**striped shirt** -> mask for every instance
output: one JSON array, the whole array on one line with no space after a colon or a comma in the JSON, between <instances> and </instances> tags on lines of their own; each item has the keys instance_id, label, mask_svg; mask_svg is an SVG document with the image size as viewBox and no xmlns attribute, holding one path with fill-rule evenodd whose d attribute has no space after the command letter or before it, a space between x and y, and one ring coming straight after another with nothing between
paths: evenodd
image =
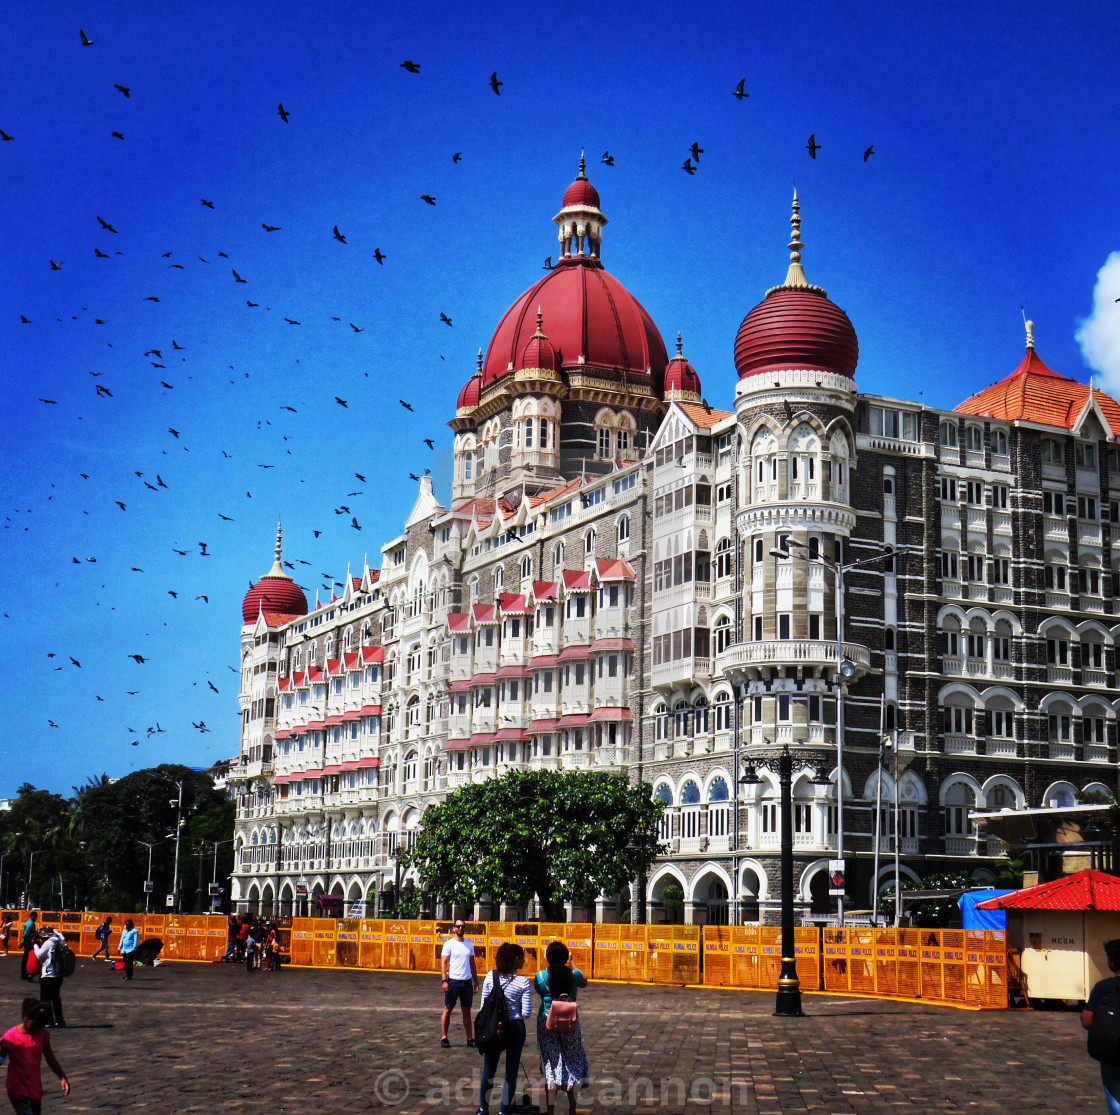
<instances>
[{"instance_id":1,"label":"striped shirt","mask_svg":"<svg viewBox=\"0 0 1120 1115\"><path fill-rule=\"evenodd\" d=\"M530 986L528 979L519 975L510 976L498 976L502 987L504 988L509 1017L527 1019L532 1013ZM480 1002L480 1009L493 989L496 971L492 969L486 976L483 984Z\"/></svg>"}]
</instances>

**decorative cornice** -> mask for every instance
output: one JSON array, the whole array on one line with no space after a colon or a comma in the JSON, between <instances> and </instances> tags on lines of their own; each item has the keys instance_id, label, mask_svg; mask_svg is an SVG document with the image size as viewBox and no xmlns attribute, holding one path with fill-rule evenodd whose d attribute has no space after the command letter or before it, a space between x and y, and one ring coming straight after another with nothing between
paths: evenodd
<instances>
[{"instance_id":1,"label":"decorative cornice","mask_svg":"<svg viewBox=\"0 0 1120 1115\"><path fill-rule=\"evenodd\" d=\"M741 537L767 530L820 530L846 537L850 536L856 524L856 513L845 505L821 502L779 502L755 505L739 512L736 518L736 525Z\"/></svg>"}]
</instances>

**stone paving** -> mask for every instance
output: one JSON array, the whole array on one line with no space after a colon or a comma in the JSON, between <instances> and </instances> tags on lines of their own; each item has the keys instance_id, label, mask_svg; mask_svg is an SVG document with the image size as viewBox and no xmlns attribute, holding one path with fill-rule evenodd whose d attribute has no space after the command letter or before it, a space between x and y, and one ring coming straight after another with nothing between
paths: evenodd
<instances>
[{"instance_id":1,"label":"stone paving","mask_svg":"<svg viewBox=\"0 0 1120 1115\"><path fill-rule=\"evenodd\" d=\"M54 1047L73 1084L67 1101L44 1066L45 1112L358 1112L391 1110L399 1115L475 1112L480 1057L466 1046L460 1021L452 1019L452 1049L439 1048L439 975L303 969L248 973L239 965L176 963L140 970L128 986L106 963L83 959L62 990L69 1029L54 1033ZM1097 1065L1088 1059L1076 1011L979 1012L893 1002L806 994L803 1019L774 1019L772 993L593 984L579 998L592 1075L580 1109L617 1112L882 1112L901 1108L951 1112L981 1110L1081 1113L1105 1110ZM6 1025L17 1021L23 989L13 956L0 970L11 986ZM530 1089L539 1085L532 1032L526 1047Z\"/></svg>"}]
</instances>

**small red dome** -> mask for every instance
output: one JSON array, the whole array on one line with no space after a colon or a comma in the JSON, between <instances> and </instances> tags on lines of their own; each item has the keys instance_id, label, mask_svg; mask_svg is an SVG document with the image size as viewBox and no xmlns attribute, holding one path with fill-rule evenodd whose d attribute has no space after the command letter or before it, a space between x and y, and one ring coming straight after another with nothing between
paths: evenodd
<instances>
[{"instance_id":1,"label":"small red dome","mask_svg":"<svg viewBox=\"0 0 1120 1115\"><path fill-rule=\"evenodd\" d=\"M260 610L293 618L307 614L308 609L305 595L291 578L269 574L261 578L246 594L243 600L242 614L244 623L255 623Z\"/></svg>"},{"instance_id":2,"label":"small red dome","mask_svg":"<svg viewBox=\"0 0 1120 1115\"><path fill-rule=\"evenodd\" d=\"M458 409L473 408L479 405L481 391L482 379L479 374L472 374L459 393L456 405Z\"/></svg>"},{"instance_id":3,"label":"small red dome","mask_svg":"<svg viewBox=\"0 0 1120 1115\"><path fill-rule=\"evenodd\" d=\"M664 387L666 399L673 393L679 393L688 392L699 397L701 393L701 385L698 375L693 368L683 356L678 355L669 361L665 372Z\"/></svg>"},{"instance_id":4,"label":"small red dome","mask_svg":"<svg viewBox=\"0 0 1120 1115\"><path fill-rule=\"evenodd\" d=\"M582 174L568 187L563 196L562 209L571 206L586 206L600 208L600 198L596 189Z\"/></svg>"},{"instance_id":5,"label":"small red dome","mask_svg":"<svg viewBox=\"0 0 1120 1115\"><path fill-rule=\"evenodd\" d=\"M627 289L605 270L597 258L586 256L566 257L516 300L500 321L488 345L483 370L483 386L487 386L514 368L525 366L522 358L534 333L535 312L540 308L558 364L574 369L581 355L589 366L625 371L628 376L645 379L660 396L667 357L663 340L648 313Z\"/></svg>"},{"instance_id":6,"label":"small red dome","mask_svg":"<svg viewBox=\"0 0 1120 1115\"><path fill-rule=\"evenodd\" d=\"M538 311L537 318L537 329L526 345L516 366L517 370L524 369L549 371L555 373L559 371L560 361L552 344L542 332L542 314Z\"/></svg>"},{"instance_id":7,"label":"small red dome","mask_svg":"<svg viewBox=\"0 0 1120 1115\"><path fill-rule=\"evenodd\" d=\"M744 319L737 334L734 351L735 362L740 378L767 371L791 369L804 369L837 373L853 377L858 359L858 338L848 316L818 289L780 287L770 292Z\"/></svg>"}]
</instances>

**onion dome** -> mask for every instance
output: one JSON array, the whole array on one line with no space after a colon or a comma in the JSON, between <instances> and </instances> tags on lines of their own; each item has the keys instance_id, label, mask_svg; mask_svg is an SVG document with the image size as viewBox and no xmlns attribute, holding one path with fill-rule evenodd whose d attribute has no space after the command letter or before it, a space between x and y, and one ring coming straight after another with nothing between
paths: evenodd
<instances>
[{"instance_id":1,"label":"onion dome","mask_svg":"<svg viewBox=\"0 0 1120 1115\"><path fill-rule=\"evenodd\" d=\"M481 348L478 354L478 369L464 385L459 393L456 406L457 412L468 411L479 405L482 385L482 366L483 358Z\"/></svg>"},{"instance_id":2,"label":"onion dome","mask_svg":"<svg viewBox=\"0 0 1120 1115\"><path fill-rule=\"evenodd\" d=\"M536 330L524 348L516 369L537 370L555 374L559 371L560 361L553 346L542 331L542 310L538 307L536 318Z\"/></svg>"},{"instance_id":3,"label":"onion dome","mask_svg":"<svg viewBox=\"0 0 1120 1115\"><path fill-rule=\"evenodd\" d=\"M281 550L282 529L278 523L274 564L271 570L248 590L243 600L242 612L244 624L255 623L260 612L265 612L267 622L272 626L307 613L307 602L303 592L284 570L281 561Z\"/></svg>"},{"instance_id":4,"label":"onion dome","mask_svg":"<svg viewBox=\"0 0 1120 1115\"><path fill-rule=\"evenodd\" d=\"M701 386L698 374L682 354L681 335L678 331L676 345L676 354L668 363L664 379L664 396L666 400L701 401Z\"/></svg>"},{"instance_id":5,"label":"onion dome","mask_svg":"<svg viewBox=\"0 0 1120 1115\"><path fill-rule=\"evenodd\" d=\"M739 378L768 371L799 369L837 373L853 378L858 359L858 338L847 314L828 299L825 289L808 284L801 262L799 200L794 190L790 263L785 283L767 292L765 299L751 310L740 326L733 349Z\"/></svg>"},{"instance_id":6,"label":"onion dome","mask_svg":"<svg viewBox=\"0 0 1120 1115\"><path fill-rule=\"evenodd\" d=\"M501 319L487 347L483 370L483 388L524 365L523 357L534 336L534 310L549 321L549 339L560 371L593 368L624 378L630 383L648 383L656 394L661 393L667 355L663 340L648 313L627 289L604 269L599 257L602 227L608 222L598 207L598 194L584 176L584 162L581 157L580 175L565 193L563 208L553 219L559 228L561 255L557 264L518 298Z\"/></svg>"}]
</instances>

